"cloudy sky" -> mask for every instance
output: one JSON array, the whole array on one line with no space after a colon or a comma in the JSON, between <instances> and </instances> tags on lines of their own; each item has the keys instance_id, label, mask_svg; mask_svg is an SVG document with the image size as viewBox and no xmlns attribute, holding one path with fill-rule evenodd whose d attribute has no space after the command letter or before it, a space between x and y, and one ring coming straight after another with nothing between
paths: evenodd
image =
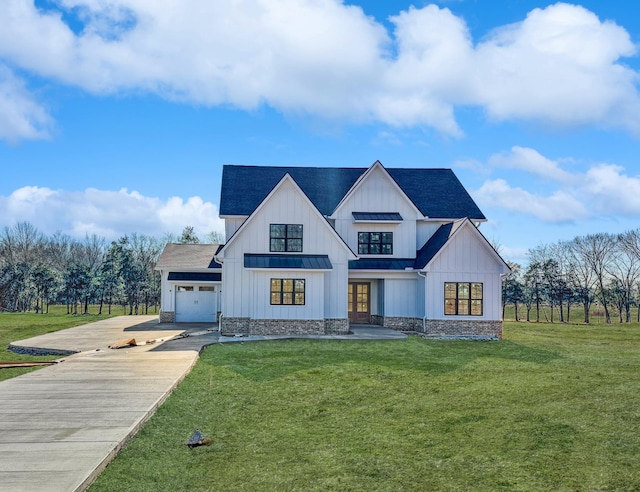
<instances>
[{"instance_id":1,"label":"cloudy sky","mask_svg":"<svg viewBox=\"0 0 640 492\"><path fill-rule=\"evenodd\" d=\"M3 0L0 5L0 227L27 220L47 234L60 230L78 238L94 232L111 240L131 231L160 236L192 224L201 235L223 228L217 215L222 164L339 166L366 167L378 159L387 167L452 167L490 220L480 228L489 239L499 244L506 259L522 260L528 247L593 232L619 232L640 226L640 106L640 9L627 0L590 0L575 4L519 0L444 0L439 2L302 0Z\"/></svg>"}]
</instances>

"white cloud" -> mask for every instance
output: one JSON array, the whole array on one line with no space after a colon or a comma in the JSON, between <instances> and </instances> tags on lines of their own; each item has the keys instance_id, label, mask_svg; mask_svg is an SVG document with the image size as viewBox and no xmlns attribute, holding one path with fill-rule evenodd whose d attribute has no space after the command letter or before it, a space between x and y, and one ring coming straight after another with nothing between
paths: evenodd
<instances>
[{"instance_id":1,"label":"white cloud","mask_svg":"<svg viewBox=\"0 0 640 492\"><path fill-rule=\"evenodd\" d=\"M545 222L559 223L568 222L587 217L588 213L586 207L578 200L565 191L559 190L547 196L537 195L518 187L512 187L504 179L488 180L478 190L473 193L474 198L483 206L500 208L508 211L531 215Z\"/></svg>"},{"instance_id":2,"label":"white cloud","mask_svg":"<svg viewBox=\"0 0 640 492\"><path fill-rule=\"evenodd\" d=\"M212 231L224 232L223 222L218 216L217 206L210 202L205 202L199 197L190 197L186 201L178 197L172 197L166 200L155 197L147 197L137 192L124 189L118 191L100 190L91 187L83 191L54 190L44 187L26 186L16 190L8 196L0 196L0 215L3 219L3 225L11 225L20 221L30 222L43 232L50 234L59 230L76 237L82 237L86 234L96 234L111 240L133 232L159 237L167 233L179 234L185 226L190 225L194 227L197 234L203 236Z\"/></svg>"},{"instance_id":3,"label":"white cloud","mask_svg":"<svg viewBox=\"0 0 640 492\"><path fill-rule=\"evenodd\" d=\"M5 66L0 63L0 138L10 142L16 142L23 139L40 139L47 138L52 121L48 113L34 98L25 87L24 82L18 78Z\"/></svg>"},{"instance_id":4,"label":"white cloud","mask_svg":"<svg viewBox=\"0 0 640 492\"><path fill-rule=\"evenodd\" d=\"M559 163L543 156L535 149L517 146L515 146L508 152L503 152L490 157L489 161L490 165L523 170L550 180L562 182L569 182L573 180L574 176L560 168Z\"/></svg>"},{"instance_id":5,"label":"white cloud","mask_svg":"<svg viewBox=\"0 0 640 492\"><path fill-rule=\"evenodd\" d=\"M636 48L623 28L611 22L601 22L596 15L580 6L559 3L543 9L533 9L523 22L498 29L477 47L476 102L482 105L496 119L527 119L555 125L577 125L592 124L624 127L638 133L640 102L637 89L638 73L618 62L621 58L635 56Z\"/></svg>"},{"instance_id":6,"label":"white cloud","mask_svg":"<svg viewBox=\"0 0 640 492\"><path fill-rule=\"evenodd\" d=\"M602 211L606 211L611 214L618 214L636 216L640 216L640 176L631 177L624 174L624 167L608 164L599 164L590 168L584 176L584 182L583 191L587 199Z\"/></svg>"},{"instance_id":7,"label":"white cloud","mask_svg":"<svg viewBox=\"0 0 640 492\"><path fill-rule=\"evenodd\" d=\"M447 9L432 5L409 9L389 18L395 29L391 33L356 5L345 5L341 0L177 0L160 2L149 0L56 0L58 10L41 10L28 0L5 0L0 18L0 59L31 73L100 94L139 91L154 93L167 99L209 106L230 105L248 110L266 104L281 111L358 122L374 121L397 127L426 126L455 137L464 134L455 117L455 107L467 105L483 108L492 119L532 121L563 126L589 125L621 127L640 135L640 99L637 86L639 74L620 61L637 54L626 30L579 6L560 3L530 12L522 22L498 28L476 44L464 20ZM72 31L62 18L62 10L85 25L79 34ZM32 109L29 121L39 121ZM21 137L32 138L28 132L17 132Z\"/></svg>"},{"instance_id":8,"label":"white cloud","mask_svg":"<svg viewBox=\"0 0 640 492\"><path fill-rule=\"evenodd\" d=\"M497 154L488 159L491 164L502 167L518 169L526 173L547 178L552 182L544 188L552 190L545 195L509 185L505 179L487 180L479 189L472 193L481 206L492 207L533 216L545 222L553 223L578 221L588 219L608 217L613 218L623 216L635 218L640 215L640 176L628 176L623 167L611 164L600 163L592 164L585 172L569 172L562 169L558 160L552 160L542 155L534 149L514 146L511 151ZM533 189L529 179L524 177L528 189Z\"/></svg>"}]
</instances>

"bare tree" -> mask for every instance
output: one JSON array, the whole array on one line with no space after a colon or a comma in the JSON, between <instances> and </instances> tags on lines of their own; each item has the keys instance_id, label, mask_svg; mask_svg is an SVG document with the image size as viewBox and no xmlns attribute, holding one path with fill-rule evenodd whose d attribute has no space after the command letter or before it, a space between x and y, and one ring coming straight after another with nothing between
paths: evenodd
<instances>
[{"instance_id":1,"label":"bare tree","mask_svg":"<svg viewBox=\"0 0 640 492\"><path fill-rule=\"evenodd\" d=\"M597 288L597 293L601 300L605 315L605 320L607 324L611 324L611 319L606 285L607 277L607 271L615 253L615 240L610 234L604 233L598 233L575 238L575 249L578 256L593 272Z\"/></svg>"},{"instance_id":2,"label":"bare tree","mask_svg":"<svg viewBox=\"0 0 640 492\"><path fill-rule=\"evenodd\" d=\"M224 244L225 240L225 235L222 233L218 231L212 231L207 234L206 233L205 239L208 244Z\"/></svg>"},{"instance_id":3,"label":"bare tree","mask_svg":"<svg viewBox=\"0 0 640 492\"><path fill-rule=\"evenodd\" d=\"M596 277L594 271L584 259L577 237L568 244L568 263L569 281L572 285L573 290L576 298L582 303L584 311L584 323L590 323L590 309L594 299L594 288L596 284Z\"/></svg>"},{"instance_id":4,"label":"bare tree","mask_svg":"<svg viewBox=\"0 0 640 492\"><path fill-rule=\"evenodd\" d=\"M640 277L640 235L637 230L632 230L616 236L615 249L616 254L612 255L612 260L607 266L607 271L611 276L615 282L619 311L620 320L622 323L622 315L624 310L626 323L631 321L631 305L634 299L634 289Z\"/></svg>"}]
</instances>

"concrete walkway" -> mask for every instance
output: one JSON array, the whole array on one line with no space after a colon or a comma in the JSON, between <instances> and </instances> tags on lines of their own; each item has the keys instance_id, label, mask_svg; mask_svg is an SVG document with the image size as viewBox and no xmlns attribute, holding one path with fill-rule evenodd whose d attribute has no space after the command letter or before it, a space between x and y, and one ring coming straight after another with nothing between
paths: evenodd
<instances>
[{"instance_id":1,"label":"concrete walkway","mask_svg":"<svg viewBox=\"0 0 640 492\"><path fill-rule=\"evenodd\" d=\"M78 352L60 363L0 383L0 491L34 491L63 492L85 490L187 374L195 363L202 348L213 343L229 343L290 338L361 340L407 338L404 334L376 327L354 326L351 335L335 336L269 337L219 337L216 325L198 324L159 324L156 316L121 316L12 343L13 347L38 351ZM115 350L107 348L114 342L134 337L139 346ZM141 345L152 340L156 342Z\"/></svg>"}]
</instances>

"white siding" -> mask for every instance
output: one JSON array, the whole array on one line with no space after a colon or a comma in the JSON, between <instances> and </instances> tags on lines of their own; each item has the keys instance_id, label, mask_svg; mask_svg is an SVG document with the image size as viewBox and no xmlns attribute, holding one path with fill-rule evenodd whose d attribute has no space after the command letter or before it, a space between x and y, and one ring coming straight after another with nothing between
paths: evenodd
<instances>
[{"instance_id":1,"label":"white siding","mask_svg":"<svg viewBox=\"0 0 640 492\"><path fill-rule=\"evenodd\" d=\"M162 270L161 273L161 311L166 312L175 312L175 307L173 291L173 287L168 281L168 276L169 272Z\"/></svg>"},{"instance_id":2,"label":"white siding","mask_svg":"<svg viewBox=\"0 0 640 492\"><path fill-rule=\"evenodd\" d=\"M503 266L483 242L484 240L478 237L469 228L473 225L468 225L457 233L455 237L432 261L428 266L427 281L427 288L425 293L426 307L426 316L430 319L468 319L501 320L501 273ZM444 282L483 282L483 316L444 316Z\"/></svg>"},{"instance_id":3,"label":"white siding","mask_svg":"<svg viewBox=\"0 0 640 492\"><path fill-rule=\"evenodd\" d=\"M385 298L385 316L394 317L418 317L419 313L418 302L418 279L386 279L384 292Z\"/></svg>"},{"instance_id":4,"label":"white siding","mask_svg":"<svg viewBox=\"0 0 640 492\"><path fill-rule=\"evenodd\" d=\"M381 168L376 168L370 173L341 205L335 217L335 229L357 255L358 248L357 232L394 232L393 255L381 255L385 257L407 258L415 257L416 249L416 219L420 216L406 196L398 190L389 176ZM389 224L353 223L352 212L398 212L404 219L402 223Z\"/></svg>"},{"instance_id":5,"label":"white siding","mask_svg":"<svg viewBox=\"0 0 640 492\"><path fill-rule=\"evenodd\" d=\"M225 218L225 237L227 241L232 237L246 219L247 218L237 218Z\"/></svg>"},{"instance_id":6,"label":"white siding","mask_svg":"<svg viewBox=\"0 0 640 492\"><path fill-rule=\"evenodd\" d=\"M257 319L304 319L347 318L347 286L349 253L346 247L332 231L326 220L319 215L293 183L284 180L281 185L258 210L225 248L222 275L225 287L222 304L223 315L227 317L247 317ZM303 254L327 254L334 268L329 271L316 272L305 270L248 270L244 268L244 253L269 254L270 224L303 224ZM306 307L271 307L269 301L269 283L270 278L309 278Z\"/></svg>"},{"instance_id":7,"label":"white siding","mask_svg":"<svg viewBox=\"0 0 640 492\"><path fill-rule=\"evenodd\" d=\"M416 237L417 241L416 246L416 251L423 247L425 244L437 230L442 224L438 222L430 222L418 221L416 224Z\"/></svg>"},{"instance_id":8,"label":"white siding","mask_svg":"<svg viewBox=\"0 0 640 492\"><path fill-rule=\"evenodd\" d=\"M333 263L333 271L325 273L324 314L324 318L346 318L348 315L348 262L344 261L339 263Z\"/></svg>"},{"instance_id":9,"label":"white siding","mask_svg":"<svg viewBox=\"0 0 640 492\"><path fill-rule=\"evenodd\" d=\"M252 287L252 296L254 303L251 317L257 319L280 319L284 320L307 319L324 319L324 272L311 272L302 270L294 272L262 271L251 272L253 276ZM270 305L270 282L272 278L305 279L305 305L301 306L291 305Z\"/></svg>"}]
</instances>

